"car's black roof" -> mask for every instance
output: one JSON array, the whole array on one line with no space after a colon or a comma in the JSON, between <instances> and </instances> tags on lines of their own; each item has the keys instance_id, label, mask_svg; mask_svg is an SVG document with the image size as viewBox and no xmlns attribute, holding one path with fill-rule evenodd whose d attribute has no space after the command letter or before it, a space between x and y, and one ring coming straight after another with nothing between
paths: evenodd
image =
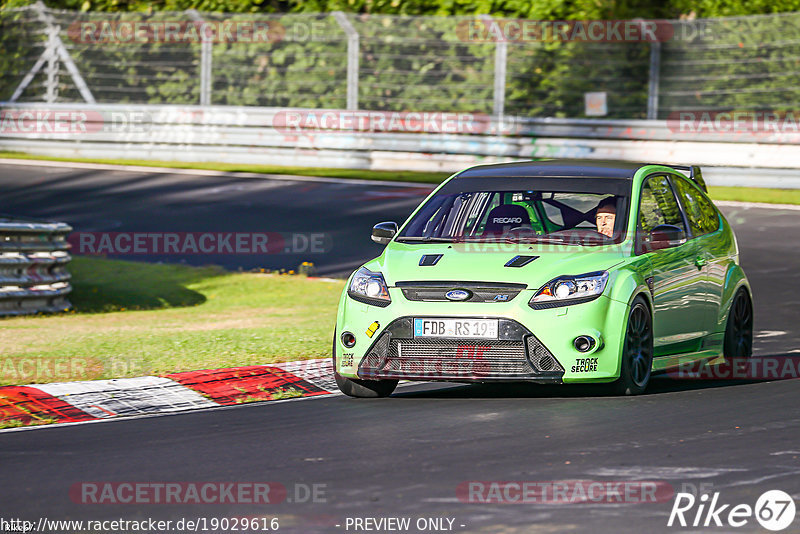
<instances>
[{"instance_id":1,"label":"car's black roof","mask_svg":"<svg viewBox=\"0 0 800 534\"><path fill-rule=\"evenodd\" d=\"M555 160L528 161L508 163L481 165L469 168L455 176L454 181L463 178L514 177L602 178L632 179L638 169L651 163L605 160L577 159L553 159Z\"/></svg>"}]
</instances>

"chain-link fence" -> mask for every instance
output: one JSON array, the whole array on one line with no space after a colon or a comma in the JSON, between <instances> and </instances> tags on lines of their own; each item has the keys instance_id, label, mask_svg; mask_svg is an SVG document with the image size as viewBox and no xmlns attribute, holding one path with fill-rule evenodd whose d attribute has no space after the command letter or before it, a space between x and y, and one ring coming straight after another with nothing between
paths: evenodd
<instances>
[{"instance_id":1,"label":"chain-link fence","mask_svg":"<svg viewBox=\"0 0 800 534\"><path fill-rule=\"evenodd\" d=\"M104 13L51 10L40 4L25 8L0 11L0 101L189 104L411 111L455 111L535 117L665 118L681 110L791 110L797 105L800 83L800 13L688 21L577 21L559 23L470 17L415 17L344 14L231 14L186 12Z\"/></svg>"},{"instance_id":2,"label":"chain-link fence","mask_svg":"<svg viewBox=\"0 0 800 534\"><path fill-rule=\"evenodd\" d=\"M675 33L678 38L663 44L660 68L659 115L666 116L677 111L690 110L735 110L796 111L800 100L800 12L780 14L711 19L675 23Z\"/></svg>"}]
</instances>

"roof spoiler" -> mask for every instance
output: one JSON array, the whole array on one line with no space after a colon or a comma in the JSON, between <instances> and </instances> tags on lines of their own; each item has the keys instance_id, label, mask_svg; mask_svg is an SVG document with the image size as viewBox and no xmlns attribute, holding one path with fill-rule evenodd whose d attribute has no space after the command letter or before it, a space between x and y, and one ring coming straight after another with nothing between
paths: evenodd
<instances>
[{"instance_id":1,"label":"roof spoiler","mask_svg":"<svg viewBox=\"0 0 800 534\"><path fill-rule=\"evenodd\" d=\"M702 176L702 172L700 166L694 165L689 166L673 165L667 165L670 167L677 170L688 173L689 180L691 180L706 193L708 192L706 184Z\"/></svg>"}]
</instances>

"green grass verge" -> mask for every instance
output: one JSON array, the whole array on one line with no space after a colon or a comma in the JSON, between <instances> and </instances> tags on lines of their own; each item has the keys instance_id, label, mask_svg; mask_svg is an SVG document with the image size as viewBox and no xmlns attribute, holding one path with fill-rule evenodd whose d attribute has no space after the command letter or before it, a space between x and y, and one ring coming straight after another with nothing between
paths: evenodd
<instances>
[{"instance_id":1,"label":"green grass verge","mask_svg":"<svg viewBox=\"0 0 800 534\"><path fill-rule=\"evenodd\" d=\"M290 167L271 165L232 164L218 163L199 163L164 161L63 158L30 155L16 152L0 152L0 157L33 160L64 161L139 166L147 166L188 169L201 169L228 172L247 172L269 174L298 175L386 181L399 181L436 184L448 177L449 173L403 171L382 171L324 168ZM715 200L756 202L761 203L800 204L800 189L772 189L737 187L721 187L713 186L708 188L711 198Z\"/></svg>"},{"instance_id":2,"label":"green grass verge","mask_svg":"<svg viewBox=\"0 0 800 534\"><path fill-rule=\"evenodd\" d=\"M709 194L712 199L717 200L783 204L800 204L800 189L780 189L758 188L711 186L709 188Z\"/></svg>"},{"instance_id":3,"label":"green grass verge","mask_svg":"<svg viewBox=\"0 0 800 534\"><path fill-rule=\"evenodd\" d=\"M57 420L52 418L38 418L40 419L35 419L26 424L26 423L21 420L17 419L13 419L2 421L0 421L0 429L18 428L25 426L35 426L53 424L57 422Z\"/></svg>"},{"instance_id":4,"label":"green grass verge","mask_svg":"<svg viewBox=\"0 0 800 534\"><path fill-rule=\"evenodd\" d=\"M4 421L0 421L0 429L15 428L26 426L24 422L20 420L16 419L12 419Z\"/></svg>"},{"instance_id":5,"label":"green grass verge","mask_svg":"<svg viewBox=\"0 0 800 534\"><path fill-rule=\"evenodd\" d=\"M0 321L0 346L4 347L0 361L0 385L138 376L191 370L261 364L328 356L338 301L344 282L283 275L254 273L229 273L214 267L197 268L183 265L139 263L92 257L75 257L69 268L73 275L73 311L61 315L13 318Z\"/></svg>"}]
</instances>

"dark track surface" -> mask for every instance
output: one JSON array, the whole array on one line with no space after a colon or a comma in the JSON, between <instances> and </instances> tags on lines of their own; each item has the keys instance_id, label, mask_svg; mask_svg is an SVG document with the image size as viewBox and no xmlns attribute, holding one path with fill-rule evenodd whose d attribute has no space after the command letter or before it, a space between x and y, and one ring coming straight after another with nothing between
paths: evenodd
<instances>
[{"instance_id":1,"label":"dark track surface","mask_svg":"<svg viewBox=\"0 0 800 534\"><path fill-rule=\"evenodd\" d=\"M240 268L294 269L303 261L313 261L321 274L349 274L363 261L380 253L380 247L369 240L372 225L383 220L404 220L432 187L423 184L419 187L376 186L368 187L358 184L271 180L120 171L107 171L9 165L0 165L0 213L61 220L70 223L76 232L262 232L324 234L325 253L311 252L298 240L299 253L264 255L239 254L215 255L109 256L137 260L183 262L196 265L217 264L233 270Z\"/></svg>"},{"instance_id":2,"label":"dark track surface","mask_svg":"<svg viewBox=\"0 0 800 534\"><path fill-rule=\"evenodd\" d=\"M390 399L360 400L336 397L247 406L177 415L0 434L0 517L114 519L278 515L284 532L344 532L345 517L455 517L455 532L664 532L672 502L620 505L598 504L551 505L469 504L458 501L456 487L466 481L650 480L667 482L677 491L709 483L724 503L753 505L760 493L779 488L800 499L800 382L793 380L766 382L676 381L662 377L653 382L647 395L635 398L596 397L594 388L567 388L417 385L402 389ZM304 225L302 231L329 230L338 246L318 266L349 266L379 251L368 242L368 230L376 220L402 219L420 197L386 197L386 193L408 195L390 187L250 181L66 170L47 174L33 167L1 167L2 212L66 219L80 229L114 219L133 229L234 229L300 230L284 224L290 220ZM800 308L800 211L724 208L738 235L744 267L755 291L757 356L800 356L800 338L796 326ZM80 505L69 500L69 487L79 481L278 481L289 487L297 483L326 485L327 503L264 505ZM753 519L741 531L764 531ZM673 530L730 532L730 528ZM799 519L785 532L800 532Z\"/></svg>"}]
</instances>

